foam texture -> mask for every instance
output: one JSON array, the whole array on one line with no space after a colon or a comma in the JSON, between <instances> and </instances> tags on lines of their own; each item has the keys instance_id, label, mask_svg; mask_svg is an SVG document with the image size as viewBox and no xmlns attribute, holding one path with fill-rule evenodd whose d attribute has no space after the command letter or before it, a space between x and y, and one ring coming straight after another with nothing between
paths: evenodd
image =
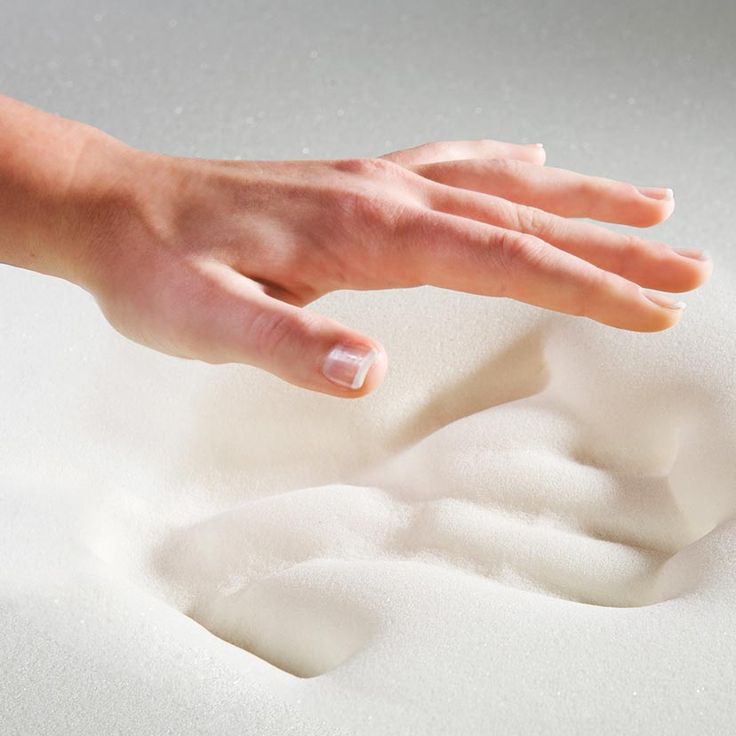
<instances>
[{"instance_id":1,"label":"foam texture","mask_svg":"<svg viewBox=\"0 0 736 736\"><path fill-rule=\"evenodd\" d=\"M551 164L675 189L677 213L651 234L683 247L708 247L716 263L712 281L691 295L681 325L662 334L636 334L506 301L433 289L331 294L310 306L382 340L391 361L386 381L372 397L350 402L305 392L246 365L211 366L158 354L123 339L107 325L89 294L59 280L0 266L0 733L9 734L389 735L731 733L736 715L736 312L736 253L731 246L734 186L732 3L549 3L228 2L183 11L180 2L41 1L4 8L0 36L0 79L4 92L104 128L137 146L176 154L230 158L300 158L374 155L429 140L488 137L545 142Z\"/></svg>"}]
</instances>

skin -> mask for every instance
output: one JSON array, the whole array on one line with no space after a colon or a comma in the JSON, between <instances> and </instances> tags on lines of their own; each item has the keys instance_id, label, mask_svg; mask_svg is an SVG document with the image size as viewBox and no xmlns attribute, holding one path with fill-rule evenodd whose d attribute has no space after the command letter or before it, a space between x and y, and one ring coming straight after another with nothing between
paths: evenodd
<instances>
[{"instance_id":1,"label":"skin","mask_svg":"<svg viewBox=\"0 0 736 736\"><path fill-rule=\"evenodd\" d=\"M711 262L698 250L677 251L665 243L617 232L575 217L647 228L668 218L675 207L670 192L545 166L544 148L486 140L435 142L373 158L296 161L224 161L176 157L137 150L91 126L54 116L8 98L0 97L0 261L66 279L90 292L113 327L131 339L165 353L211 363L240 362L258 366L300 387L350 399L367 394L381 384L388 360L379 342L304 307L321 296L336 289L372 290L430 285L488 296L505 297L628 330L650 332L672 328L683 314L673 301L647 291L684 292L701 286L711 273ZM333 384L321 371L325 357L336 343L373 347L378 354L360 389Z\"/></svg>"}]
</instances>

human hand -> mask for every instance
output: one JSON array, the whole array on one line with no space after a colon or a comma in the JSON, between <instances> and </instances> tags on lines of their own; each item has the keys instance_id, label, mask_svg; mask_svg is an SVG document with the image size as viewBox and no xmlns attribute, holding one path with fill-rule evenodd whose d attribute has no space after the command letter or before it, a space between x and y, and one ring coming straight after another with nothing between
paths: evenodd
<instances>
[{"instance_id":1,"label":"human hand","mask_svg":"<svg viewBox=\"0 0 736 736\"><path fill-rule=\"evenodd\" d=\"M699 251L675 251L669 245L572 219L582 217L643 227L665 220L675 208L671 192L545 167L543 148L488 141L436 142L375 158L299 161L225 161L182 158L139 151L109 140L105 144L115 172L115 185L95 199L94 233L77 282L94 295L108 320L118 331L136 341L169 354L215 363L240 362L256 365L296 385L341 397L359 397L379 386L386 368L386 356L379 342L303 307L331 290L402 288L427 284L489 296L502 296L629 330L658 332L679 321L682 308L658 295L648 296L642 287L674 292L689 291L706 281L712 265Z\"/></svg>"}]
</instances>

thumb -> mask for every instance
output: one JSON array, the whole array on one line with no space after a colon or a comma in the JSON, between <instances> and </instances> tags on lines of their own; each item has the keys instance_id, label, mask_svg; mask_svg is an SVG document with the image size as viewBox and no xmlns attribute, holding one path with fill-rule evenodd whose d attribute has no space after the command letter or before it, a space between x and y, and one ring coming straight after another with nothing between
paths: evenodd
<instances>
[{"instance_id":1,"label":"thumb","mask_svg":"<svg viewBox=\"0 0 736 736\"><path fill-rule=\"evenodd\" d=\"M297 386L344 398L356 398L372 392L382 382L387 366L387 358L381 344L327 317L272 297L259 289L247 288L232 288L232 283L214 314L210 312L209 343L218 342L217 351L228 362L242 362L257 366Z\"/></svg>"}]
</instances>

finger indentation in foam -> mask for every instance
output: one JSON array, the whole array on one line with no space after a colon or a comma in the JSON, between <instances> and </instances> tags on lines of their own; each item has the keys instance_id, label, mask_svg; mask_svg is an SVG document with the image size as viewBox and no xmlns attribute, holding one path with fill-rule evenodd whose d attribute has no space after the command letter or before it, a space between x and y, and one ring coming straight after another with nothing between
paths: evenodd
<instances>
[{"instance_id":1,"label":"finger indentation in foam","mask_svg":"<svg viewBox=\"0 0 736 736\"><path fill-rule=\"evenodd\" d=\"M157 553L156 566L162 578L190 590L188 614L218 636L295 675L308 678L329 671L356 656L381 627L380 615L350 595L349 564L364 561L432 566L437 574L462 572L498 585L586 605L625 607L649 605L683 593L693 584L693 566L679 565L679 554L736 512L736 502L727 491L735 479L722 462L713 465L699 430L704 408L692 412L686 396L648 396L645 411L639 393L597 392L596 375L576 373L572 355L549 350L546 358L552 379L535 393L458 418L348 482L299 489L245 503L172 534ZM708 479L708 494L698 484L697 477ZM337 565L331 577L324 578L325 566Z\"/></svg>"}]
</instances>

